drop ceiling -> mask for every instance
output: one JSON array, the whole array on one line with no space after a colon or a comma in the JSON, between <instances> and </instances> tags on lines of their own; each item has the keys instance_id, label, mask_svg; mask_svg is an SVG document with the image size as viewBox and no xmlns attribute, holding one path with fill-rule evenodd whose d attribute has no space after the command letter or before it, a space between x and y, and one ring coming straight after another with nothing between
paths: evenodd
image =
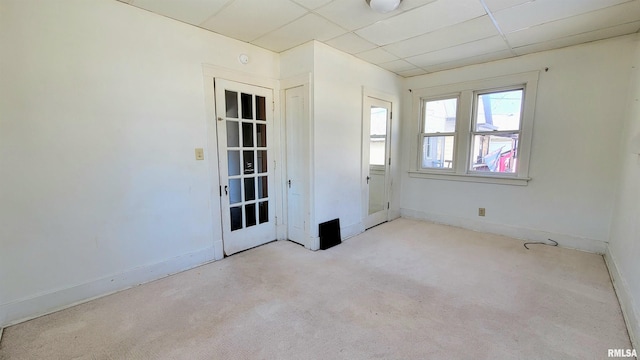
<instances>
[{"instance_id":1,"label":"drop ceiling","mask_svg":"<svg viewBox=\"0 0 640 360\"><path fill-rule=\"evenodd\" d=\"M277 52L282 52L312 40L317 40L405 77L418 75L477 63L506 58L638 32L640 28L640 0L404 0L396 11L385 14L379 14L370 9L364 0L118 0L134 6Z\"/></svg>"}]
</instances>

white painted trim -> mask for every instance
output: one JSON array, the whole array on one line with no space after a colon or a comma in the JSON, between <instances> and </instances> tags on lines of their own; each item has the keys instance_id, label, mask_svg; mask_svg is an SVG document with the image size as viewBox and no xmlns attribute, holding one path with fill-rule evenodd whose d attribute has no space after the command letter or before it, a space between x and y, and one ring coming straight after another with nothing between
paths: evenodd
<instances>
[{"instance_id":1,"label":"white painted trim","mask_svg":"<svg viewBox=\"0 0 640 360\"><path fill-rule=\"evenodd\" d=\"M640 318L640 309L635 308L635 303L630 293L628 283L619 271L615 258L608 247L607 248L604 254L604 259L610 274L614 289L617 295L625 322L633 348L638 349L640 345L638 342L638 336L640 336L640 326L639 322Z\"/></svg>"},{"instance_id":2,"label":"white painted trim","mask_svg":"<svg viewBox=\"0 0 640 360\"><path fill-rule=\"evenodd\" d=\"M319 243L320 245L320 238L318 237L310 237L309 240L310 247L309 248L310 250L315 251L319 250L320 248Z\"/></svg>"},{"instance_id":3,"label":"white painted trim","mask_svg":"<svg viewBox=\"0 0 640 360\"><path fill-rule=\"evenodd\" d=\"M349 225L350 226L341 226L341 234L342 240L346 240L359 234L365 231L365 227L363 222L358 222L357 223Z\"/></svg>"},{"instance_id":4,"label":"white painted trim","mask_svg":"<svg viewBox=\"0 0 640 360\"><path fill-rule=\"evenodd\" d=\"M206 264L214 260L214 247L209 247L204 249L172 258L164 261L128 270L124 272L97 279L93 281L25 298L0 305L0 328L26 321L80 304L152 281Z\"/></svg>"},{"instance_id":5,"label":"white painted trim","mask_svg":"<svg viewBox=\"0 0 640 360\"><path fill-rule=\"evenodd\" d=\"M249 85L262 87L274 90L275 91L279 90L279 81L276 79L268 78L263 76L232 70L219 66L207 64L203 64L203 75L206 79L211 78L219 78Z\"/></svg>"},{"instance_id":6,"label":"white painted trim","mask_svg":"<svg viewBox=\"0 0 640 360\"><path fill-rule=\"evenodd\" d=\"M560 247L580 250L593 253L603 254L607 247L607 243L603 241L579 236L544 231L514 226L506 224L491 223L484 221L478 221L465 218L448 215L428 213L416 210L402 208L400 217L420 220L449 225L476 231L489 233L506 236L518 239L530 241L545 241L550 238L558 242Z\"/></svg>"},{"instance_id":7,"label":"white painted trim","mask_svg":"<svg viewBox=\"0 0 640 360\"><path fill-rule=\"evenodd\" d=\"M401 217L401 214L400 209L395 209L391 208L389 212L389 221L391 221L397 219Z\"/></svg>"},{"instance_id":8,"label":"white painted trim","mask_svg":"<svg viewBox=\"0 0 640 360\"><path fill-rule=\"evenodd\" d=\"M2 337L4 328L2 327L0 327L0 347L1 345Z\"/></svg>"},{"instance_id":9,"label":"white painted trim","mask_svg":"<svg viewBox=\"0 0 640 360\"><path fill-rule=\"evenodd\" d=\"M450 172L445 173L425 172L416 170L414 171L409 171L409 177L416 178L442 180L457 181L482 183L486 183L502 185L509 185L526 186L531 179L532 178L524 178L500 176L477 175L471 174L454 173Z\"/></svg>"}]
</instances>

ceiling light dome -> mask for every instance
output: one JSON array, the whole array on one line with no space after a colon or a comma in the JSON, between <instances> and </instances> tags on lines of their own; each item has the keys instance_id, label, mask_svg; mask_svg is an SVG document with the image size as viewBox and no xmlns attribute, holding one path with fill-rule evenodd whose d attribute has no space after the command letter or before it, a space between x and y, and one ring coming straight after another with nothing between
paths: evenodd
<instances>
[{"instance_id":1,"label":"ceiling light dome","mask_svg":"<svg viewBox=\"0 0 640 360\"><path fill-rule=\"evenodd\" d=\"M402 0L365 0L370 7L374 10L381 13L386 13L394 10L397 9Z\"/></svg>"}]
</instances>

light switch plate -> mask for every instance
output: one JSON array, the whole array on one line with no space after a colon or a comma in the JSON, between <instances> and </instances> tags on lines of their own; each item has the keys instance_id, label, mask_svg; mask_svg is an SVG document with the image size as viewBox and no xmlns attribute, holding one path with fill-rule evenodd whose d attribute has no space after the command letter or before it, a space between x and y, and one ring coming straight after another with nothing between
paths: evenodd
<instances>
[{"instance_id":1,"label":"light switch plate","mask_svg":"<svg viewBox=\"0 0 640 360\"><path fill-rule=\"evenodd\" d=\"M195 156L196 160L204 160L204 152L203 148L196 148L195 151Z\"/></svg>"}]
</instances>

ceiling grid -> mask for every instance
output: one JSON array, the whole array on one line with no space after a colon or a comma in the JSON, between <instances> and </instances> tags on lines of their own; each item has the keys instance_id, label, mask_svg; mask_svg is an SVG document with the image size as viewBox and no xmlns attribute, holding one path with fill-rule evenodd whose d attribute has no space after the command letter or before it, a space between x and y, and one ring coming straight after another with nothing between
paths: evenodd
<instances>
[{"instance_id":1,"label":"ceiling grid","mask_svg":"<svg viewBox=\"0 0 640 360\"><path fill-rule=\"evenodd\" d=\"M275 52L282 52L312 40L317 40L402 76L413 76L483 62L506 58L634 33L640 31L640 0L403 0L397 10L384 14L377 13L367 6L364 0L118 0L125 3L226 36L250 43Z\"/></svg>"}]
</instances>

